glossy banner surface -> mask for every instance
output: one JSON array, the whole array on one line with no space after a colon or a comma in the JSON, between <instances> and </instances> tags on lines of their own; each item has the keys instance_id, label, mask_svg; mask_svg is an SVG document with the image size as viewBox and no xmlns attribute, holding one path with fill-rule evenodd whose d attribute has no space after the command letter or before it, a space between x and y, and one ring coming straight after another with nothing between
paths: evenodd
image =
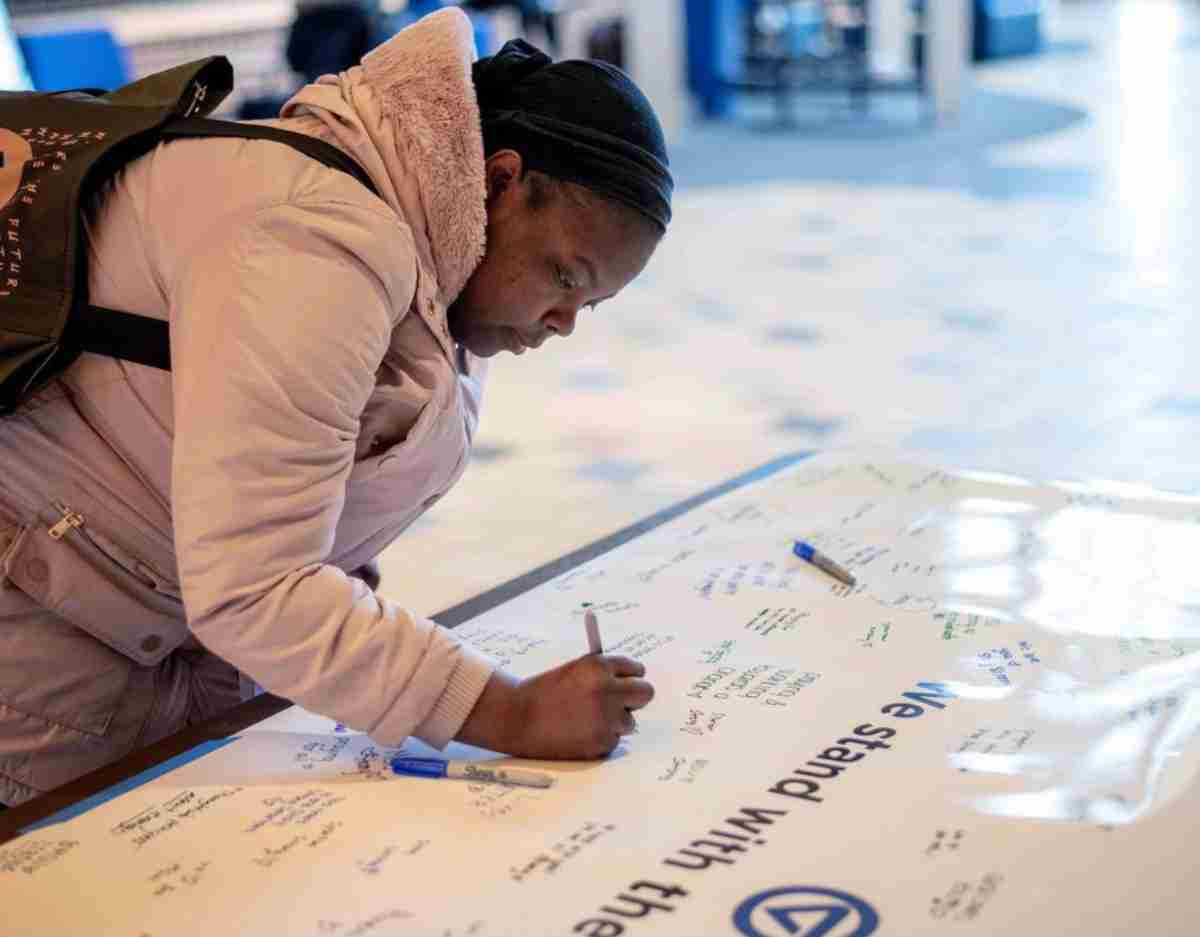
<instances>
[{"instance_id":1,"label":"glossy banner surface","mask_svg":"<svg viewBox=\"0 0 1200 937\"><path fill-rule=\"evenodd\" d=\"M1200 631L1200 500L1110 485L1053 485L826 455L722 497L461 626L457 632L519 674L532 674L585 652L584 603L597 611L605 650L642 659L659 694L611 759L597 763L520 762L556 777L550 789L392 776L390 757L437 755L415 741L395 750L296 708L257 725L232 743L65 823L44 827L0 848L0 886L7 934L476 935L730 935L832 937L939 935L1189 933L1200 903L1188 880L1200 856L1196 777ZM847 588L792 553L794 540L806 540L855 574ZM489 759L490 753L452 744L449 758Z\"/></svg>"}]
</instances>

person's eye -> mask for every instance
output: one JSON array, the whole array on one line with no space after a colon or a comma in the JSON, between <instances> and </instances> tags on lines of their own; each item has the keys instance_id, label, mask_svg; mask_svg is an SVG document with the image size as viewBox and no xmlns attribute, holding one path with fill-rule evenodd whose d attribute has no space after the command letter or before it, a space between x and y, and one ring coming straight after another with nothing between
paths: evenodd
<instances>
[{"instance_id":1,"label":"person's eye","mask_svg":"<svg viewBox=\"0 0 1200 937\"><path fill-rule=\"evenodd\" d=\"M573 291L576 287L576 283L569 273L562 267L556 265L556 273L558 281L560 287L567 291Z\"/></svg>"}]
</instances>

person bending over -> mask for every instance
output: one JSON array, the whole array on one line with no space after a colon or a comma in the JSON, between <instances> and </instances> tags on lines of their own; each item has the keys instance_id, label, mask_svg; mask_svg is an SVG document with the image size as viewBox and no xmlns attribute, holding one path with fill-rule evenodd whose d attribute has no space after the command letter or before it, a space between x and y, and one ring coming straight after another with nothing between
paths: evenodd
<instances>
[{"instance_id":1,"label":"person bending over","mask_svg":"<svg viewBox=\"0 0 1200 937\"><path fill-rule=\"evenodd\" d=\"M644 96L622 72L604 63L550 60L521 40L476 63L466 15L452 7L422 19L367 55L361 65L306 86L287 103L275 125L324 139L359 161L379 192L271 140L214 139L170 141L132 163L93 201L87 216L90 302L170 321L171 373L86 353L0 424L0 803L17 804L246 698L257 685L394 746L412 734L439 748L454 738L518 756L591 759L609 752L653 693L640 662L591 654L530 679L516 680L446 630L375 593L375 558L462 476L476 428L487 358L505 350L519 355L572 332L581 313L617 293L642 271L669 224L672 185L660 126ZM411 575L420 576L423 557L411 556Z\"/></svg>"}]
</instances>

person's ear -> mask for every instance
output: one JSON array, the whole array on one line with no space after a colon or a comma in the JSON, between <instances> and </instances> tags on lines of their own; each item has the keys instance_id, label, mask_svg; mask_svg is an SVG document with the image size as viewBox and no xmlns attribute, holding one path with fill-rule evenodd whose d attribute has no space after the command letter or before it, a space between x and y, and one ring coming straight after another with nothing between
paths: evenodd
<instances>
[{"instance_id":1,"label":"person's ear","mask_svg":"<svg viewBox=\"0 0 1200 937\"><path fill-rule=\"evenodd\" d=\"M506 193L511 193L517 186L523 175L523 160L518 152L511 150L500 150L488 157L485 163L485 179L488 203L491 204Z\"/></svg>"}]
</instances>

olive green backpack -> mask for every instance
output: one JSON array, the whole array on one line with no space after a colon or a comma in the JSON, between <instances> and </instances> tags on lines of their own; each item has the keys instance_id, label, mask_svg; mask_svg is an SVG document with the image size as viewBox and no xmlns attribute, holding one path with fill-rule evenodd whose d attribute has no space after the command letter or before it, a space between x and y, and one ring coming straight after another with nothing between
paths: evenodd
<instances>
[{"instance_id":1,"label":"olive green backpack","mask_svg":"<svg viewBox=\"0 0 1200 937\"><path fill-rule=\"evenodd\" d=\"M339 149L314 138L273 128L206 118L233 88L233 69L225 57L212 57L158 73L112 92L82 91L58 93L0 92L0 415L12 412L31 393L87 351L170 370L168 322L88 304L87 248L82 238L82 211L93 195L124 166L162 142L174 139L222 136L272 140L286 144L331 167L348 173L375 191L363 169Z\"/></svg>"}]
</instances>

